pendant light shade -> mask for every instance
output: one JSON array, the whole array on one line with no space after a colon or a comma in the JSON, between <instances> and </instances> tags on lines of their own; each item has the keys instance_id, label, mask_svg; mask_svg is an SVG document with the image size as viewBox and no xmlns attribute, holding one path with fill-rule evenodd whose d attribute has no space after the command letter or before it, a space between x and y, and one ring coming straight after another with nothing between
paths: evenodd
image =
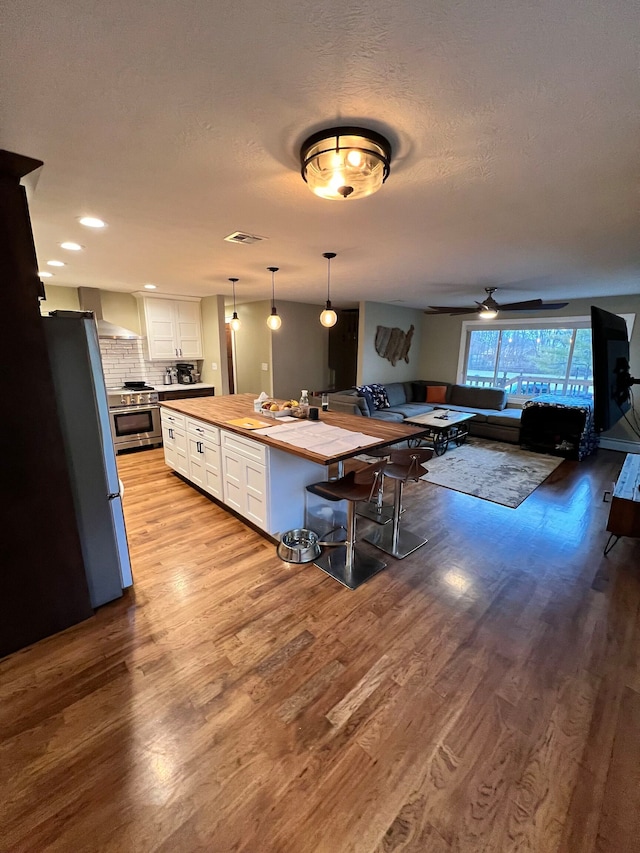
<instances>
[{"instance_id":1,"label":"pendant light shade","mask_svg":"<svg viewBox=\"0 0 640 853\"><path fill-rule=\"evenodd\" d=\"M273 331L278 330L281 325L281 319L278 314L275 303L275 288L274 277L279 268L273 267L266 268L271 272L272 288L272 301L271 312L267 319L267 326Z\"/></svg>"},{"instance_id":2,"label":"pendant light shade","mask_svg":"<svg viewBox=\"0 0 640 853\"><path fill-rule=\"evenodd\" d=\"M331 260L336 257L336 253L331 252L323 253L323 257L327 259L327 297L325 309L321 312L320 319L321 324L326 327L329 328L335 325L337 321L337 314L332 308L330 297L330 278Z\"/></svg>"},{"instance_id":3,"label":"pendant light shade","mask_svg":"<svg viewBox=\"0 0 640 853\"><path fill-rule=\"evenodd\" d=\"M230 322L230 326L233 331L236 332L240 329L241 323L238 317L236 310L235 285L239 279L235 278L229 278L229 280L232 284L233 294L233 314Z\"/></svg>"},{"instance_id":4,"label":"pendant light shade","mask_svg":"<svg viewBox=\"0 0 640 853\"><path fill-rule=\"evenodd\" d=\"M391 146L388 140L377 132L359 127L346 126L330 128L313 134L301 145L300 156L302 177L314 193L323 198L332 199L354 199L368 196L379 189L390 174Z\"/></svg>"}]
</instances>

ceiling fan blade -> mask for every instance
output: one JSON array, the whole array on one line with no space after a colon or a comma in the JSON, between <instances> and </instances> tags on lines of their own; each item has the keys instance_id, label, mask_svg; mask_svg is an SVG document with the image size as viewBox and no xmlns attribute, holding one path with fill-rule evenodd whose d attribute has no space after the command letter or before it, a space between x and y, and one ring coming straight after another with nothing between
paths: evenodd
<instances>
[{"instance_id":1,"label":"ceiling fan blade","mask_svg":"<svg viewBox=\"0 0 640 853\"><path fill-rule=\"evenodd\" d=\"M541 307L543 303L541 299L531 300L500 304L499 305L500 310L534 310Z\"/></svg>"},{"instance_id":2,"label":"ceiling fan blade","mask_svg":"<svg viewBox=\"0 0 640 853\"><path fill-rule=\"evenodd\" d=\"M569 304L568 302L548 303L542 303L541 309L548 310L552 310L559 309L565 307Z\"/></svg>"},{"instance_id":3,"label":"ceiling fan blade","mask_svg":"<svg viewBox=\"0 0 640 853\"><path fill-rule=\"evenodd\" d=\"M429 314L456 314L473 313L478 309L474 308L448 307L433 306L429 306L430 310L425 310L424 313Z\"/></svg>"}]
</instances>

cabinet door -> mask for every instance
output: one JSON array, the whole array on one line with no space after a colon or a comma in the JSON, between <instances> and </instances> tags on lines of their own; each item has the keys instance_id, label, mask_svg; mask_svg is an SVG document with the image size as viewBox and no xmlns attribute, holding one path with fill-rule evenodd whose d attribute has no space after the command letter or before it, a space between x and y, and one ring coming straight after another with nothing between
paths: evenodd
<instances>
[{"instance_id":1,"label":"cabinet door","mask_svg":"<svg viewBox=\"0 0 640 853\"><path fill-rule=\"evenodd\" d=\"M176 455L176 465L175 470L186 478L189 479L189 466L187 440L185 430L180 427L174 428Z\"/></svg>"},{"instance_id":2,"label":"cabinet door","mask_svg":"<svg viewBox=\"0 0 640 853\"><path fill-rule=\"evenodd\" d=\"M201 488L204 488L205 478L204 464L205 458L203 442L191 435L187 435L188 451L189 478L191 482Z\"/></svg>"},{"instance_id":3,"label":"cabinet door","mask_svg":"<svg viewBox=\"0 0 640 853\"><path fill-rule=\"evenodd\" d=\"M243 515L245 506L243 480L244 476L243 469L243 461L241 456L237 453L225 448L222 452L223 478L224 502L237 512Z\"/></svg>"},{"instance_id":4,"label":"cabinet door","mask_svg":"<svg viewBox=\"0 0 640 853\"><path fill-rule=\"evenodd\" d=\"M245 458L243 466L244 487L245 495L245 516L253 523L262 529L267 529L267 484L266 467L260 463Z\"/></svg>"},{"instance_id":5,"label":"cabinet door","mask_svg":"<svg viewBox=\"0 0 640 853\"><path fill-rule=\"evenodd\" d=\"M223 499L223 492L221 466L221 460L220 447L208 440L206 440L200 443L204 448L204 460L203 487L209 494L221 500Z\"/></svg>"},{"instance_id":6,"label":"cabinet door","mask_svg":"<svg viewBox=\"0 0 640 853\"><path fill-rule=\"evenodd\" d=\"M175 340L179 358L184 359L202 359L201 317L200 304L196 302L189 302L175 301L173 304L174 308L175 328Z\"/></svg>"},{"instance_id":7,"label":"cabinet door","mask_svg":"<svg viewBox=\"0 0 640 853\"><path fill-rule=\"evenodd\" d=\"M144 299L144 306L146 322L147 338L150 359L175 360L178 354L175 332L174 305L173 300L157 299Z\"/></svg>"},{"instance_id":8,"label":"cabinet door","mask_svg":"<svg viewBox=\"0 0 640 853\"><path fill-rule=\"evenodd\" d=\"M169 425L163 422L162 426L163 444L165 463L175 471L177 467L177 455L175 439L175 429Z\"/></svg>"}]
</instances>

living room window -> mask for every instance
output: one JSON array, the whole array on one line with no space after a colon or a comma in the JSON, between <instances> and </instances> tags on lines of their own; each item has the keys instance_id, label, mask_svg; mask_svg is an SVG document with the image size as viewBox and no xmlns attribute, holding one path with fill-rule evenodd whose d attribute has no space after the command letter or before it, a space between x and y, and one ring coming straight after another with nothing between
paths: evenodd
<instances>
[{"instance_id":1,"label":"living room window","mask_svg":"<svg viewBox=\"0 0 640 853\"><path fill-rule=\"evenodd\" d=\"M459 371L459 380L462 384L505 388L511 399L529 398L544 394L579 396L593 394L590 317L564 317L556 320L484 321L463 321Z\"/></svg>"}]
</instances>

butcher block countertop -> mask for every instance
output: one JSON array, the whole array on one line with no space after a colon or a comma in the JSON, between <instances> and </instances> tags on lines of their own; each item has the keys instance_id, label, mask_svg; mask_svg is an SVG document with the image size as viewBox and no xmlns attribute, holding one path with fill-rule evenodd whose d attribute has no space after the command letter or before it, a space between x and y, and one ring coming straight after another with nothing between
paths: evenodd
<instances>
[{"instance_id":1,"label":"butcher block countertop","mask_svg":"<svg viewBox=\"0 0 640 853\"><path fill-rule=\"evenodd\" d=\"M330 425L376 438L376 442L367 446L334 456L325 456L307 449L296 447L266 435L258 435L255 431L229 423L231 421L244 418L256 419L264 422L265 427L277 425L281 421L254 412L253 403L255 398L253 394L230 395L160 402L162 407L205 422L277 449L326 466L362 454L366 454L367 450L386 446L411 438L417 438L424 435L426 431L424 427L388 422L375 419L334 412L319 412L319 421Z\"/></svg>"}]
</instances>

